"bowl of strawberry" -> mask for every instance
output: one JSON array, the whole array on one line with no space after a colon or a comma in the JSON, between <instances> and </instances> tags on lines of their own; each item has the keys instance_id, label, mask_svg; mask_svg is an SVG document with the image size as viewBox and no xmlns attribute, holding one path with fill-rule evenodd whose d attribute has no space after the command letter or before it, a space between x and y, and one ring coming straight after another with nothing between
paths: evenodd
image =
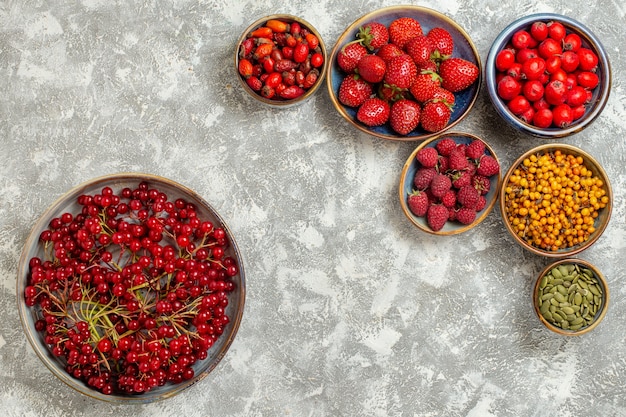
<instances>
[{"instance_id":1,"label":"bowl of strawberry","mask_svg":"<svg viewBox=\"0 0 626 417\"><path fill-rule=\"evenodd\" d=\"M18 310L27 339L45 366L63 382L77 391L96 399L117 403L146 403L171 397L205 377L216 367L227 352L236 335L243 314L245 298L245 282L242 258L231 231L216 211L195 192L168 179L148 174L128 173L96 178L73 188L51 205L37 221L26 241L18 265L17 290Z\"/></svg>"},{"instance_id":2,"label":"bowl of strawberry","mask_svg":"<svg viewBox=\"0 0 626 417\"><path fill-rule=\"evenodd\" d=\"M418 6L390 6L365 14L352 23L338 39L330 55L330 66L326 82L333 105L343 118L358 130L382 139L402 141L420 141L437 135L455 126L469 113L477 98L482 80L482 69L479 54L471 38L454 20L434 10Z\"/></svg>"},{"instance_id":3,"label":"bowl of strawberry","mask_svg":"<svg viewBox=\"0 0 626 417\"><path fill-rule=\"evenodd\" d=\"M322 84L328 69L327 54L324 42L318 31L309 23L303 19L289 14L277 14L263 17L255 21L243 32L238 41L235 56L235 66L241 86L254 99L275 108L290 107L304 102L314 94Z\"/></svg>"},{"instance_id":4,"label":"bowl of strawberry","mask_svg":"<svg viewBox=\"0 0 626 417\"><path fill-rule=\"evenodd\" d=\"M464 232L472 228L484 220L495 206L501 184L501 171L499 161L492 147L480 138L472 134L460 132L447 132L422 142L409 156L401 171L399 189L399 196L401 207L406 217L419 229L425 232L438 235L452 235Z\"/></svg>"},{"instance_id":5,"label":"bowl of strawberry","mask_svg":"<svg viewBox=\"0 0 626 417\"><path fill-rule=\"evenodd\" d=\"M611 71L609 59L599 39L583 24L569 17L551 13L539 13L523 17L508 25L495 39L488 54L485 66L485 80L490 98L498 114L517 130L542 138L560 138L579 132L588 126L600 115L609 98L611 86Z\"/></svg>"}]
</instances>

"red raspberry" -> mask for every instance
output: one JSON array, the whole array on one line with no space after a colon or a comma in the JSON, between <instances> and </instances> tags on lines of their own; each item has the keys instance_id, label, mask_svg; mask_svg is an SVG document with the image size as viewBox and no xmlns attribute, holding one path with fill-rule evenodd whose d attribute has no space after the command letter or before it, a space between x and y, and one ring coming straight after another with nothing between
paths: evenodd
<instances>
[{"instance_id":1,"label":"red raspberry","mask_svg":"<svg viewBox=\"0 0 626 417\"><path fill-rule=\"evenodd\" d=\"M478 200L478 202L475 208L476 212L479 212L483 210L487 204L487 201L484 195L481 195Z\"/></svg>"},{"instance_id":2,"label":"red raspberry","mask_svg":"<svg viewBox=\"0 0 626 417\"><path fill-rule=\"evenodd\" d=\"M457 211L456 214L456 220L462 224L467 225L473 223L476 218L476 212L473 208L463 207Z\"/></svg>"},{"instance_id":3,"label":"red raspberry","mask_svg":"<svg viewBox=\"0 0 626 417\"><path fill-rule=\"evenodd\" d=\"M436 149L432 147L426 147L419 150L416 155L416 158L420 164L424 167L435 167L437 164L439 155Z\"/></svg>"},{"instance_id":4,"label":"red raspberry","mask_svg":"<svg viewBox=\"0 0 626 417\"><path fill-rule=\"evenodd\" d=\"M447 221L449 217L449 210L445 206L438 204L432 204L429 208L427 212L427 222L430 228L434 231L438 231L442 229Z\"/></svg>"},{"instance_id":5,"label":"red raspberry","mask_svg":"<svg viewBox=\"0 0 626 417\"><path fill-rule=\"evenodd\" d=\"M499 165L496 159L489 155L483 155L480 160L477 169L477 173L484 176L488 177L494 175L498 173L500 169Z\"/></svg>"},{"instance_id":6,"label":"red raspberry","mask_svg":"<svg viewBox=\"0 0 626 417\"><path fill-rule=\"evenodd\" d=\"M486 195L490 190L491 184L490 179L482 175L475 175L472 179L472 185L479 191L481 195Z\"/></svg>"},{"instance_id":7,"label":"red raspberry","mask_svg":"<svg viewBox=\"0 0 626 417\"><path fill-rule=\"evenodd\" d=\"M452 150L456 148L456 143L452 138L448 137L442 139L435 145L440 155L444 156L448 156Z\"/></svg>"},{"instance_id":8,"label":"red raspberry","mask_svg":"<svg viewBox=\"0 0 626 417\"><path fill-rule=\"evenodd\" d=\"M455 206L457 201L456 192L452 189L451 189L445 193L441 198L441 202L445 207L450 208Z\"/></svg>"},{"instance_id":9,"label":"red raspberry","mask_svg":"<svg viewBox=\"0 0 626 417\"><path fill-rule=\"evenodd\" d=\"M431 192L435 197L440 198L449 190L451 189L452 185L450 178L444 174L437 173L433 178L430 184L430 188Z\"/></svg>"},{"instance_id":10,"label":"red raspberry","mask_svg":"<svg viewBox=\"0 0 626 417\"><path fill-rule=\"evenodd\" d=\"M432 168L421 168L417 170L417 171L414 177L413 182L414 187L419 190L425 190L429 187L432 180L437 173L436 169Z\"/></svg>"},{"instance_id":11,"label":"red raspberry","mask_svg":"<svg viewBox=\"0 0 626 417\"><path fill-rule=\"evenodd\" d=\"M473 140L467 147L465 151L465 154L468 158L473 159L478 159L484 154L485 150L485 143L480 140Z\"/></svg>"},{"instance_id":12,"label":"red raspberry","mask_svg":"<svg viewBox=\"0 0 626 417\"><path fill-rule=\"evenodd\" d=\"M467 170L463 170L461 171L455 172L453 176L452 177L452 184L456 189L460 189L462 187L466 185L470 185L472 182L472 175L471 171Z\"/></svg>"},{"instance_id":13,"label":"red raspberry","mask_svg":"<svg viewBox=\"0 0 626 417\"><path fill-rule=\"evenodd\" d=\"M465 152L457 147L457 148L452 151L449 156L449 169L458 171L463 170L467 168L469 164L467 157L465 156Z\"/></svg>"},{"instance_id":14,"label":"red raspberry","mask_svg":"<svg viewBox=\"0 0 626 417\"><path fill-rule=\"evenodd\" d=\"M415 191L409 195L407 201L410 211L415 215L419 217L425 216L428 210L429 204L429 200L427 195L425 192Z\"/></svg>"},{"instance_id":15,"label":"red raspberry","mask_svg":"<svg viewBox=\"0 0 626 417\"><path fill-rule=\"evenodd\" d=\"M458 190L457 197L457 202L463 207L470 208L474 209L477 203L478 203L478 199L480 195L479 191L471 185L465 185Z\"/></svg>"}]
</instances>

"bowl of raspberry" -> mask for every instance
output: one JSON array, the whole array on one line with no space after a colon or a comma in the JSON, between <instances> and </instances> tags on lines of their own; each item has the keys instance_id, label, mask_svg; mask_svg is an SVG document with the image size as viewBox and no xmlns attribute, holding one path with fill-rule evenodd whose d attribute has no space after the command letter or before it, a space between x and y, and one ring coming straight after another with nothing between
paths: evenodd
<instances>
[{"instance_id":1,"label":"bowl of raspberry","mask_svg":"<svg viewBox=\"0 0 626 417\"><path fill-rule=\"evenodd\" d=\"M592 31L581 23L569 17L552 13L538 13L523 17L509 24L495 39L489 51L485 66L485 80L489 96L497 113L509 124L519 131L541 138L549 139L565 137L580 132L591 124L602 112L609 98L612 81L612 74L608 56L600 41Z\"/></svg>"},{"instance_id":2,"label":"bowl of raspberry","mask_svg":"<svg viewBox=\"0 0 626 417\"><path fill-rule=\"evenodd\" d=\"M300 104L313 96L323 83L329 66L325 44L319 32L310 23L299 17L287 14L275 14L260 18L247 27L238 40L235 55L235 66L241 86L253 99L274 108L285 108Z\"/></svg>"},{"instance_id":3,"label":"bowl of raspberry","mask_svg":"<svg viewBox=\"0 0 626 417\"><path fill-rule=\"evenodd\" d=\"M479 54L469 34L451 18L435 10L418 6L388 6L363 15L351 24L338 38L330 55L330 67L326 81L330 97L335 108L346 121L360 131L381 139L401 141L418 141L433 137L452 128L468 115L477 98L482 80L482 68Z\"/></svg>"},{"instance_id":4,"label":"bowl of raspberry","mask_svg":"<svg viewBox=\"0 0 626 417\"><path fill-rule=\"evenodd\" d=\"M218 213L198 194L182 185L158 176L135 173L122 173L93 179L75 187L55 201L35 223L25 243L18 265L17 288L18 311L28 341L45 366L64 383L81 393L100 400L118 403L147 403L171 397L205 377L219 364L233 342L242 319L245 299L245 276L242 258L232 233Z\"/></svg>"},{"instance_id":5,"label":"bowl of raspberry","mask_svg":"<svg viewBox=\"0 0 626 417\"><path fill-rule=\"evenodd\" d=\"M496 203L501 183L501 171L499 161L492 147L482 139L472 134L460 132L447 132L421 142L409 156L401 171L399 189L399 199L402 210L411 223L424 232L437 235L455 235L469 230L483 221L492 210Z\"/></svg>"}]
</instances>

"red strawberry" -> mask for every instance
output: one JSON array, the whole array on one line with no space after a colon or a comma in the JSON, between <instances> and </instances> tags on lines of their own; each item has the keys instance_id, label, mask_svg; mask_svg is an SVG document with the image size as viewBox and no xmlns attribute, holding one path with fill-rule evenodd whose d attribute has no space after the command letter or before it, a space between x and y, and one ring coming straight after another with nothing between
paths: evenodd
<instances>
[{"instance_id":1,"label":"red strawberry","mask_svg":"<svg viewBox=\"0 0 626 417\"><path fill-rule=\"evenodd\" d=\"M416 172L414 176L413 183L414 187L419 190L425 190L429 188L433 178L437 174L437 170L433 168L419 168Z\"/></svg>"},{"instance_id":2,"label":"red strawberry","mask_svg":"<svg viewBox=\"0 0 626 417\"><path fill-rule=\"evenodd\" d=\"M472 208L465 207L461 207L456 213L455 217L458 222L465 225L468 225L474 222L476 218L476 210Z\"/></svg>"},{"instance_id":3,"label":"red strawberry","mask_svg":"<svg viewBox=\"0 0 626 417\"><path fill-rule=\"evenodd\" d=\"M489 155L483 155L479 161L477 168L477 174L482 175L488 177L494 175L498 173L500 169L499 164L495 158Z\"/></svg>"},{"instance_id":4,"label":"red strawberry","mask_svg":"<svg viewBox=\"0 0 626 417\"><path fill-rule=\"evenodd\" d=\"M448 125L451 115L451 108L443 101L432 100L425 104L422 109L420 124L425 131L433 133L441 131Z\"/></svg>"},{"instance_id":5,"label":"red strawberry","mask_svg":"<svg viewBox=\"0 0 626 417\"><path fill-rule=\"evenodd\" d=\"M442 229L445 225L447 221L449 216L449 212L447 208L440 204L431 204L427 212L427 223L433 231L438 231Z\"/></svg>"},{"instance_id":6,"label":"red strawberry","mask_svg":"<svg viewBox=\"0 0 626 417\"><path fill-rule=\"evenodd\" d=\"M411 212L416 216L421 217L425 216L428 210L429 204L429 200L427 194L424 192L418 191L414 191L407 197L407 203Z\"/></svg>"},{"instance_id":7,"label":"red strawberry","mask_svg":"<svg viewBox=\"0 0 626 417\"><path fill-rule=\"evenodd\" d=\"M430 184L430 190L434 197L441 198L447 191L451 189L452 185L450 178L446 174L437 173L433 178Z\"/></svg>"},{"instance_id":8,"label":"red strawberry","mask_svg":"<svg viewBox=\"0 0 626 417\"><path fill-rule=\"evenodd\" d=\"M420 65L416 65L418 66L418 71L431 71L437 73L438 73L439 69L438 70L438 65L435 61L431 60L427 61L427 62Z\"/></svg>"},{"instance_id":9,"label":"red strawberry","mask_svg":"<svg viewBox=\"0 0 626 417\"><path fill-rule=\"evenodd\" d=\"M347 106L354 107L358 107L368 98L372 95L372 86L356 74L348 74L342 81L338 93L338 98L341 103Z\"/></svg>"},{"instance_id":10,"label":"red strawberry","mask_svg":"<svg viewBox=\"0 0 626 417\"><path fill-rule=\"evenodd\" d=\"M423 71L418 74L415 80L408 90L418 102L423 103L433 98L436 88L440 87L441 83L441 77L437 73L430 71Z\"/></svg>"},{"instance_id":11,"label":"red strawberry","mask_svg":"<svg viewBox=\"0 0 626 417\"><path fill-rule=\"evenodd\" d=\"M473 159L478 159L484 154L485 150L485 143L480 140L474 140L465 148L465 154L468 158Z\"/></svg>"},{"instance_id":12,"label":"red strawberry","mask_svg":"<svg viewBox=\"0 0 626 417\"><path fill-rule=\"evenodd\" d=\"M452 150L456 148L456 143L453 139L449 137L445 137L440 140L435 146L437 149L440 155L444 156L448 156Z\"/></svg>"},{"instance_id":13,"label":"red strawberry","mask_svg":"<svg viewBox=\"0 0 626 417\"><path fill-rule=\"evenodd\" d=\"M417 76L417 68L409 55L405 54L393 58L387 62L387 69L384 78L384 82L389 85L394 86L398 88L405 89L409 88L415 80Z\"/></svg>"},{"instance_id":14,"label":"red strawberry","mask_svg":"<svg viewBox=\"0 0 626 417\"><path fill-rule=\"evenodd\" d=\"M370 83L377 83L383 80L386 72L387 66L383 60L379 57L372 54L368 54L363 56L357 65L356 72L366 81Z\"/></svg>"},{"instance_id":15,"label":"red strawberry","mask_svg":"<svg viewBox=\"0 0 626 417\"><path fill-rule=\"evenodd\" d=\"M447 103L450 107L453 107L455 103L455 97L454 93L451 92L442 87L439 87L434 89L433 95L433 99L436 100L442 100Z\"/></svg>"},{"instance_id":16,"label":"red strawberry","mask_svg":"<svg viewBox=\"0 0 626 417\"><path fill-rule=\"evenodd\" d=\"M454 41L450 33L445 29L441 27L434 27L427 33L426 37L430 42L432 46L433 51L439 54L439 57L444 57L452 55L454 48Z\"/></svg>"},{"instance_id":17,"label":"red strawberry","mask_svg":"<svg viewBox=\"0 0 626 417\"><path fill-rule=\"evenodd\" d=\"M389 24L389 34L390 42L395 44L402 48L403 48L409 40L418 35L424 35L420 24L417 20L410 17L400 17Z\"/></svg>"},{"instance_id":18,"label":"red strawberry","mask_svg":"<svg viewBox=\"0 0 626 417\"><path fill-rule=\"evenodd\" d=\"M415 63L418 67L427 64L430 60L433 49L431 43L428 38L424 35L418 35L409 40L405 46L405 50L408 55L413 59Z\"/></svg>"},{"instance_id":19,"label":"red strawberry","mask_svg":"<svg viewBox=\"0 0 626 417\"><path fill-rule=\"evenodd\" d=\"M379 87L377 93L378 97L388 102L394 102L407 97L406 90L399 89L394 86L390 86L383 83L378 83Z\"/></svg>"},{"instance_id":20,"label":"red strawberry","mask_svg":"<svg viewBox=\"0 0 626 417\"><path fill-rule=\"evenodd\" d=\"M412 100L406 99L400 99L391 105L390 117L389 119L391 128L400 135L407 135L417 127L419 123L421 109L418 103Z\"/></svg>"},{"instance_id":21,"label":"red strawberry","mask_svg":"<svg viewBox=\"0 0 626 417\"><path fill-rule=\"evenodd\" d=\"M390 107L388 103L376 97L372 97L367 99L358 109L356 117L362 123L368 126L379 126L385 124L389 117L390 111Z\"/></svg>"},{"instance_id":22,"label":"red strawberry","mask_svg":"<svg viewBox=\"0 0 626 417\"><path fill-rule=\"evenodd\" d=\"M469 164L467 157L465 156L465 152L457 147L450 153L449 158L449 169L457 171L463 170L467 168Z\"/></svg>"},{"instance_id":23,"label":"red strawberry","mask_svg":"<svg viewBox=\"0 0 626 417\"><path fill-rule=\"evenodd\" d=\"M404 54L403 50L396 45L392 43L388 43L382 46L374 53L381 57L384 61L388 61L392 58Z\"/></svg>"},{"instance_id":24,"label":"red strawberry","mask_svg":"<svg viewBox=\"0 0 626 417\"><path fill-rule=\"evenodd\" d=\"M454 93L464 90L473 84L477 79L479 75L478 67L473 63L462 58L452 57L442 61L439 66L439 74L442 78L442 87Z\"/></svg>"},{"instance_id":25,"label":"red strawberry","mask_svg":"<svg viewBox=\"0 0 626 417\"><path fill-rule=\"evenodd\" d=\"M459 188L457 195L457 201L461 206L474 209L478 201L480 194L478 190L473 186L473 185L469 184Z\"/></svg>"},{"instance_id":26,"label":"red strawberry","mask_svg":"<svg viewBox=\"0 0 626 417\"><path fill-rule=\"evenodd\" d=\"M424 167L434 167L437 165L439 154L437 150L433 147L425 147L421 149L416 153L416 158L419 163Z\"/></svg>"},{"instance_id":27,"label":"red strawberry","mask_svg":"<svg viewBox=\"0 0 626 417\"><path fill-rule=\"evenodd\" d=\"M358 32L357 37L362 44L367 48L372 51L379 48L383 45L387 44L389 39L389 33L387 28L384 24L377 22L372 22L364 25L360 27Z\"/></svg>"},{"instance_id":28,"label":"red strawberry","mask_svg":"<svg viewBox=\"0 0 626 417\"><path fill-rule=\"evenodd\" d=\"M346 73L350 73L354 72L357 67L358 63L363 56L367 55L367 50L364 46L359 43L351 43L341 48L337 55L337 63L340 68Z\"/></svg>"}]
</instances>

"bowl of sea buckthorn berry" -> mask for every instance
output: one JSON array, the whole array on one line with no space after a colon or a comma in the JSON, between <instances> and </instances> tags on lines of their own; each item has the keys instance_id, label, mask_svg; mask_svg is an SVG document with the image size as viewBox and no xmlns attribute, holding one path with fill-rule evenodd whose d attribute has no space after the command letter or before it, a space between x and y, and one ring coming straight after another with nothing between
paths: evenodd
<instances>
[{"instance_id":1,"label":"bowl of sea buckthorn berry","mask_svg":"<svg viewBox=\"0 0 626 417\"><path fill-rule=\"evenodd\" d=\"M171 397L208 375L224 357L236 335L243 313L245 297L245 282L242 258L232 233L218 213L198 194L184 186L167 179L149 174L123 173L93 179L75 187L55 201L35 223L25 243L18 265L17 289L18 311L27 338L37 355L48 369L64 383L81 393L100 400L118 403L146 403Z\"/></svg>"},{"instance_id":2,"label":"bowl of sea buckthorn berry","mask_svg":"<svg viewBox=\"0 0 626 417\"><path fill-rule=\"evenodd\" d=\"M284 108L303 103L314 94L322 84L328 68L327 53L323 39L315 27L302 18L287 14L275 14L260 18L251 24L242 34L237 43L235 58L235 65L240 83L245 91L256 100L275 108Z\"/></svg>"},{"instance_id":3,"label":"bowl of sea buckthorn berry","mask_svg":"<svg viewBox=\"0 0 626 417\"><path fill-rule=\"evenodd\" d=\"M514 240L524 248L536 254L548 257L562 257L575 255L588 248L598 240L608 225L611 216L613 196L611 185L604 169L590 154L575 146L564 144L546 144L534 148L523 154L514 162L505 175L500 195L500 208L503 221Z\"/></svg>"},{"instance_id":4,"label":"bowl of sea buckthorn berry","mask_svg":"<svg viewBox=\"0 0 626 417\"><path fill-rule=\"evenodd\" d=\"M552 13L539 13L523 17L509 24L495 39L489 51L485 66L485 78L489 96L497 113L515 129L534 136L548 139L565 137L579 132L590 125L602 112L609 98L611 86L611 69L608 56L600 41L592 31L583 24L569 17Z\"/></svg>"}]
</instances>

